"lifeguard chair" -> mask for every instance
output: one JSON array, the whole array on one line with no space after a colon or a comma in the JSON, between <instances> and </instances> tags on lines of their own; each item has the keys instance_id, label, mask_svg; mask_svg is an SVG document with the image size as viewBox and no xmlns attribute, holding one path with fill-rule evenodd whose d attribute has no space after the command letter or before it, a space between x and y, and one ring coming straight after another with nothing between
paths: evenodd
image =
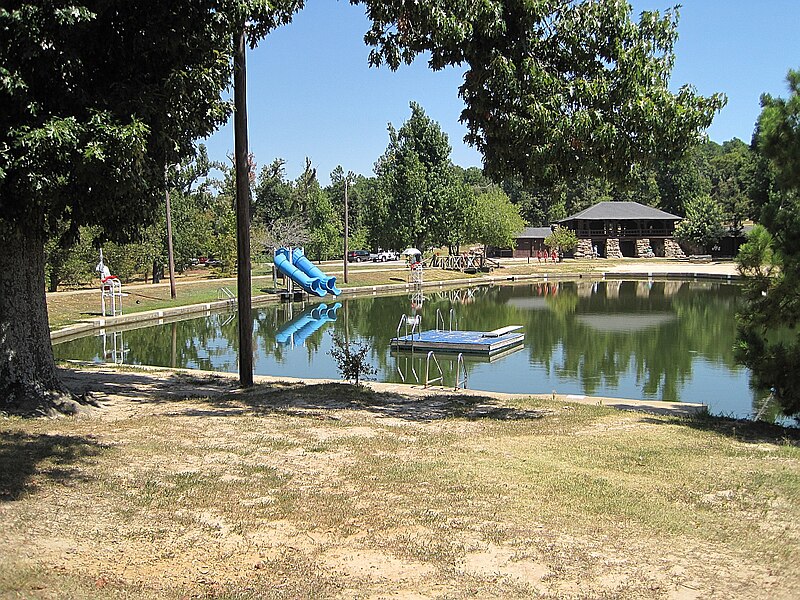
<instances>
[{"instance_id":1,"label":"lifeguard chair","mask_svg":"<svg viewBox=\"0 0 800 600\"><path fill-rule=\"evenodd\" d=\"M111 274L110 269L103 262L101 253L101 258L95 270L99 274L101 281L100 287L101 293L102 316L119 316L123 314L122 301L123 294L119 278Z\"/></svg>"}]
</instances>

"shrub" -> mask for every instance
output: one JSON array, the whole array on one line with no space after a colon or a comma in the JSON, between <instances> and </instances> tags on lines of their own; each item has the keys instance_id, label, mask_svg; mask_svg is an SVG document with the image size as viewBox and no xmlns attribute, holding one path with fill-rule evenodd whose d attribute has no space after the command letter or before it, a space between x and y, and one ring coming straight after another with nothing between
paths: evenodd
<instances>
[{"instance_id":1,"label":"shrub","mask_svg":"<svg viewBox=\"0 0 800 600\"><path fill-rule=\"evenodd\" d=\"M361 385L360 380L363 376L374 375L378 372L376 369L366 361L366 356L370 348L365 344L350 344L341 336L332 333L334 347L329 352L336 362L339 371L343 379L347 379L353 382L357 386Z\"/></svg>"}]
</instances>

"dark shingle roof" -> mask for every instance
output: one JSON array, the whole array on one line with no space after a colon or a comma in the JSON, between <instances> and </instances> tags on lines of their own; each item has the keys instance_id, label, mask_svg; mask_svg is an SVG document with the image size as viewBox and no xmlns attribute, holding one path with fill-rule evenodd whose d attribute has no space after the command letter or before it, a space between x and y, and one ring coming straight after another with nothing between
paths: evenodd
<instances>
[{"instance_id":1,"label":"dark shingle roof","mask_svg":"<svg viewBox=\"0 0 800 600\"><path fill-rule=\"evenodd\" d=\"M680 220L681 217L647 206L634 202L606 202L600 202L584 210L559 221L561 223L579 219L586 220L633 220L640 219L644 220L648 219L665 220Z\"/></svg>"},{"instance_id":2,"label":"dark shingle roof","mask_svg":"<svg viewBox=\"0 0 800 600\"><path fill-rule=\"evenodd\" d=\"M524 238L543 239L548 237L552 232L551 228L547 227L527 227L518 234L516 236L517 239Z\"/></svg>"}]
</instances>

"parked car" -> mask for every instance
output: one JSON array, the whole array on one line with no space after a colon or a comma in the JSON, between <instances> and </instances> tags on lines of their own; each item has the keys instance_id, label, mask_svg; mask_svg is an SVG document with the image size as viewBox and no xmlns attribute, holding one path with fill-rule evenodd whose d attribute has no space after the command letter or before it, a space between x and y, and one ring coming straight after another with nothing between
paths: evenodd
<instances>
[{"instance_id":1,"label":"parked car","mask_svg":"<svg viewBox=\"0 0 800 600\"><path fill-rule=\"evenodd\" d=\"M379 248L378 252L370 254L370 259L374 262L382 262L398 260L399 258L399 253L389 250L380 250Z\"/></svg>"},{"instance_id":2,"label":"parked car","mask_svg":"<svg viewBox=\"0 0 800 600\"><path fill-rule=\"evenodd\" d=\"M348 252L347 257L348 262L362 262L370 260L370 253L365 250L352 250Z\"/></svg>"}]
</instances>

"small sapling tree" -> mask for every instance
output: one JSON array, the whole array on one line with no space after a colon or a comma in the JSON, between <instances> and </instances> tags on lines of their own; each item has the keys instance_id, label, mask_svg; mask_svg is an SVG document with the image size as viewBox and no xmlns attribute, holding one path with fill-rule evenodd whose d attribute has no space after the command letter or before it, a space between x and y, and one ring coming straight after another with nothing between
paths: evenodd
<instances>
[{"instance_id":1,"label":"small sapling tree","mask_svg":"<svg viewBox=\"0 0 800 600\"><path fill-rule=\"evenodd\" d=\"M369 347L365 344L350 344L341 336L332 333L333 344L334 346L329 352L336 362L339 371L343 379L348 379L357 386L361 385L360 381L362 377L376 374L377 370L367 362L366 357Z\"/></svg>"},{"instance_id":2,"label":"small sapling tree","mask_svg":"<svg viewBox=\"0 0 800 600\"><path fill-rule=\"evenodd\" d=\"M557 227L544 241L545 245L549 248L556 250L559 254L570 251L576 248L578 243L577 235L570 229L563 227Z\"/></svg>"}]
</instances>

